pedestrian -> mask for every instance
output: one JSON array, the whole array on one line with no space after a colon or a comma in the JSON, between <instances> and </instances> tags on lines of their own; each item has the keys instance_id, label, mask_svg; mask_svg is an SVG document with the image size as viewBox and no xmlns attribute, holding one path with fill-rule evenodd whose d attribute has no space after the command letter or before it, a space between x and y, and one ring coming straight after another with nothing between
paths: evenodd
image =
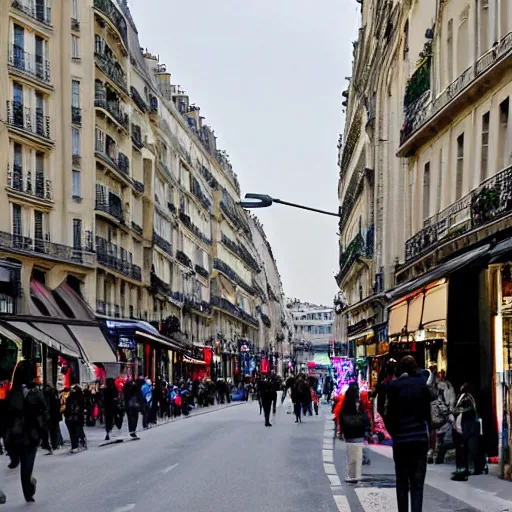
<instances>
[{"instance_id":1,"label":"pedestrian","mask_svg":"<svg viewBox=\"0 0 512 512\"><path fill-rule=\"evenodd\" d=\"M280 383L277 376L273 374L271 377L272 391L272 412L275 416L276 413L277 403L277 392L280 387Z\"/></svg>"},{"instance_id":2,"label":"pedestrian","mask_svg":"<svg viewBox=\"0 0 512 512\"><path fill-rule=\"evenodd\" d=\"M421 512L423 505L423 494L427 463L427 457L429 438L428 429L431 422L431 397L423 375L419 374L416 361L412 356L405 356L400 362L398 370L399 377L389 383L384 418L386 427L393 440L393 455L395 466L398 512L409 512L409 491L412 512Z\"/></svg>"},{"instance_id":3,"label":"pedestrian","mask_svg":"<svg viewBox=\"0 0 512 512\"><path fill-rule=\"evenodd\" d=\"M345 439L347 451L346 456L346 477L345 479L347 483L358 483L362 476L363 448L364 439L369 435L370 429L370 421L366 413L362 407L358 387L356 383L352 383L346 392L340 416L340 425Z\"/></svg>"},{"instance_id":4,"label":"pedestrian","mask_svg":"<svg viewBox=\"0 0 512 512\"><path fill-rule=\"evenodd\" d=\"M318 396L316 392L313 388L310 388L312 402L314 406L315 415L318 415L319 407L318 402L319 404Z\"/></svg>"},{"instance_id":5,"label":"pedestrian","mask_svg":"<svg viewBox=\"0 0 512 512\"><path fill-rule=\"evenodd\" d=\"M471 392L469 384L465 383L461 388L461 395L455 406L456 419L453 428L453 438L456 449L456 470L450 478L455 481L467 481L469 475L480 475L488 470L485 456L482 445L482 425L477 411L476 402Z\"/></svg>"},{"instance_id":6,"label":"pedestrian","mask_svg":"<svg viewBox=\"0 0 512 512\"><path fill-rule=\"evenodd\" d=\"M103 390L103 402L105 425L106 434L105 441L109 441L111 433L113 429L118 408L118 391L113 378L108 378L106 382L106 386Z\"/></svg>"},{"instance_id":7,"label":"pedestrian","mask_svg":"<svg viewBox=\"0 0 512 512\"><path fill-rule=\"evenodd\" d=\"M85 412L85 403L82 389L77 385L72 387L66 400L65 417L65 422L69 432L71 444L71 448L70 453L76 453L80 445L85 449L87 448L87 444L84 430Z\"/></svg>"},{"instance_id":8,"label":"pedestrian","mask_svg":"<svg viewBox=\"0 0 512 512\"><path fill-rule=\"evenodd\" d=\"M385 368L385 376L381 383L377 386L377 411L379 415L383 418L385 414L385 406L387 398L387 391L390 384L396 377L396 362L393 358L387 361Z\"/></svg>"},{"instance_id":9,"label":"pedestrian","mask_svg":"<svg viewBox=\"0 0 512 512\"><path fill-rule=\"evenodd\" d=\"M132 438L137 438L137 429L138 417L143 407L143 400L141 392L136 383L132 379L125 384L123 391L124 400L128 423L129 433Z\"/></svg>"},{"instance_id":10,"label":"pedestrian","mask_svg":"<svg viewBox=\"0 0 512 512\"><path fill-rule=\"evenodd\" d=\"M151 379L147 378L141 382L143 382L141 386L141 391L143 398L143 412L142 410L143 418L143 429L148 429L149 425L150 414L152 405L152 398Z\"/></svg>"},{"instance_id":11,"label":"pedestrian","mask_svg":"<svg viewBox=\"0 0 512 512\"><path fill-rule=\"evenodd\" d=\"M311 399L309 388L304 375L300 374L294 382L294 386L292 390L292 401L294 405L294 411L296 418L295 423L302 423L301 413L307 404Z\"/></svg>"},{"instance_id":12,"label":"pedestrian","mask_svg":"<svg viewBox=\"0 0 512 512\"><path fill-rule=\"evenodd\" d=\"M47 407L43 393L39 390L34 382L37 376L36 367L31 361L23 360L18 363L13 374L11 390L7 398L7 427L6 440L7 449L11 458L11 463L9 467L14 468L20 465L20 471L21 481L24 497L27 502L34 502L37 481L32 476L37 450L42 439L47 438Z\"/></svg>"},{"instance_id":13,"label":"pedestrian","mask_svg":"<svg viewBox=\"0 0 512 512\"><path fill-rule=\"evenodd\" d=\"M265 422L265 427L271 427L272 425L270 422L270 416L274 394L274 386L270 376L265 376L260 380L259 387L259 391L262 407L264 412Z\"/></svg>"},{"instance_id":14,"label":"pedestrian","mask_svg":"<svg viewBox=\"0 0 512 512\"><path fill-rule=\"evenodd\" d=\"M62 415L60 411L61 402L58 392L54 387L47 383L44 388L44 395L48 408L48 438L43 440L42 447L48 450L49 454L61 447L63 443L60 428L60 423L62 420Z\"/></svg>"}]
</instances>

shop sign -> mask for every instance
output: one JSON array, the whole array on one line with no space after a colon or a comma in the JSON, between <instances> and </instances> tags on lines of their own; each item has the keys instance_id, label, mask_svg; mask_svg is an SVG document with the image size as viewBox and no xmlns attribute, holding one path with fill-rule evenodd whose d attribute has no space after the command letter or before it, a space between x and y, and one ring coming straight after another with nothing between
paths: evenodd
<instances>
[{"instance_id":1,"label":"shop sign","mask_svg":"<svg viewBox=\"0 0 512 512\"><path fill-rule=\"evenodd\" d=\"M376 355L377 350L376 343L372 343L374 344L367 345L366 349L366 353L367 357L372 357Z\"/></svg>"},{"instance_id":2,"label":"shop sign","mask_svg":"<svg viewBox=\"0 0 512 512\"><path fill-rule=\"evenodd\" d=\"M132 337L124 336L119 336L118 341L118 348L123 349L135 350L135 342L133 338Z\"/></svg>"},{"instance_id":3,"label":"shop sign","mask_svg":"<svg viewBox=\"0 0 512 512\"><path fill-rule=\"evenodd\" d=\"M377 354L379 355L383 355L388 353L389 351L389 342L387 341L382 341L382 342L378 344Z\"/></svg>"}]
</instances>

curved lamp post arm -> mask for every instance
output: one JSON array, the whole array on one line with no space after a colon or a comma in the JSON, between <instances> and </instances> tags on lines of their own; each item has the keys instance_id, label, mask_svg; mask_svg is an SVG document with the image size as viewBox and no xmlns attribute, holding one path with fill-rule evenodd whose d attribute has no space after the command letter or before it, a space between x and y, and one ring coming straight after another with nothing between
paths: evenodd
<instances>
[{"instance_id":1,"label":"curved lamp post arm","mask_svg":"<svg viewBox=\"0 0 512 512\"><path fill-rule=\"evenodd\" d=\"M334 213L289 202L274 198L268 195L263 194L247 193L244 199L240 200L240 205L244 208L250 209L270 207L273 203L277 203L322 214L337 217L341 217L341 212Z\"/></svg>"}]
</instances>

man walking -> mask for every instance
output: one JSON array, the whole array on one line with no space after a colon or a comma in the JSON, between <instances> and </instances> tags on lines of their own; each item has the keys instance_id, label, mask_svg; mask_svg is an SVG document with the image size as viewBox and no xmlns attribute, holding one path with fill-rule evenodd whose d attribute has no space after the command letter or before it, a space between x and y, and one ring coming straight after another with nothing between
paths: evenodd
<instances>
[{"instance_id":1,"label":"man walking","mask_svg":"<svg viewBox=\"0 0 512 512\"><path fill-rule=\"evenodd\" d=\"M424 482L426 474L428 445L429 440L428 427L431 421L430 394L424 378L419 374L415 359L411 356L406 356L400 362L398 369L398 378L390 383L388 388L385 415L385 421L386 427L393 439L393 456L395 464L397 501L399 512L409 512L409 491L411 498L411 512L422 512Z\"/></svg>"},{"instance_id":2,"label":"man walking","mask_svg":"<svg viewBox=\"0 0 512 512\"><path fill-rule=\"evenodd\" d=\"M271 427L270 419L270 415L272 407L272 403L274 395L274 391L272 382L270 377L266 376L261 379L259 388L260 394L261 404L264 412L265 420L265 427Z\"/></svg>"}]
</instances>

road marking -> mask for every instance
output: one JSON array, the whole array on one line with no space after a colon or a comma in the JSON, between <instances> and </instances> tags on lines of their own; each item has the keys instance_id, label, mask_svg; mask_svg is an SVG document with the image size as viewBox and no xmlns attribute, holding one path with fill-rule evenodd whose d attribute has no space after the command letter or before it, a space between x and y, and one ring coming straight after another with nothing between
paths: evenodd
<instances>
[{"instance_id":1,"label":"road marking","mask_svg":"<svg viewBox=\"0 0 512 512\"><path fill-rule=\"evenodd\" d=\"M351 512L351 508L348 502L348 500L346 496L342 495L334 495L334 499L339 511L340 512Z\"/></svg>"},{"instance_id":2,"label":"road marking","mask_svg":"<svg viewBox=\"0 0 512 512\"><path fill-rule=\"evenodd\" d=\"M166 474L168 473L178 466L178 463L175 464L163 470L163 473Z\"/></svg>"},{"instance_id":3,"label":"road marking","mask_svg":"<svg viewBox=\"0 0 512 512\"><path fill-rule=\"evenodd\" d=\"M340 486L341 484L340 480L337 474L335 475L327 475L330 481L332 487L333 486Z\"/></svg>"},{"instance_id":4,"label":"road marking","mask_svg":"<svg viewBox=\"0 0 512 512\"><path fill-rule=\"evenodd\" d=\"M128 512L134 509L136 505L134 504L130 504L123 507L120 507L115 509L114 512Z\"/></svg>"},{"instance_id":5,"label":"road marking","mask_svg":"<svg viewBox=\"0 0 512 512\"><path fill-rule=\"evenodd\" d=\"M336 475L337 473L335 467L335 465L330 463L324 463L324 468L327 475Z\"/></svg>"},{"instance_id":6,"label":"road marking","mask_svg":"<svg viewBox=\"0 0 512 512\"><path fill-rule=\"evenodd\" d=\"M333 463L333 451L331 450L322 450L323 460L325 462Z\"/></svg>"}]
</instances>

